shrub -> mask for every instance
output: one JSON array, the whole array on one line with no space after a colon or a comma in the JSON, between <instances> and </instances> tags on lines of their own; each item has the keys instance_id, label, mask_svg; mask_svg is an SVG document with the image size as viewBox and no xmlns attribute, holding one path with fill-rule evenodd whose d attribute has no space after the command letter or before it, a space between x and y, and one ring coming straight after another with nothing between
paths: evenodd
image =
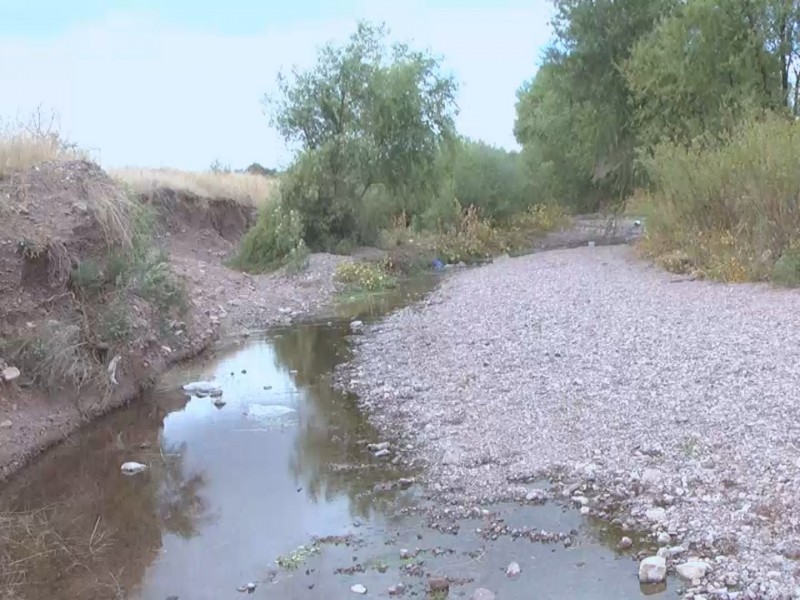
<instances>
[{"instance_id":1,"label":"shrub","mask_svg":"<svg viewBox=\"0 0 800 600\"><path fill-rule=\"evenodd\" d=\"M304 236L304 226L299 213L295 210L287 208L280 203L272 207L264 208L260 212L256 223L243 237L238 254L232 261L233 266L249 272L263 272L275 269L283 265L288 257L292 260L307 254Z\"/></svg>"},{"instance_id":2,"label":"shrub","mask_svg":"<svg viewBox=\"0 0 800 600\"><path fill-rule=\"evenodd\" d=\"M455 196L462 206L474 206L487 218L493 221L501 221L511 218L515 213L524 212L530 204L528 193L528 182L524 164L519 154L490 146L481 142L474 142L466 140L459 145L454 163Z\"/></svg>"},{"instance_id":3,"label":"shrub","mask_svg":"<svg viewBox=\"0 0 800 600\"><path fill-rule=\"evenodd\" d=\"M726 281L761 280L775 276L786 277L794 255L786 252L800 242L800 124L776 116L762 120L751 119L718 143L695 143L688 147L671 144L659 145L645 164L654 184L649 198L646 202L648 231L643 241L644 251L654 257L675 251L684 252L689 262L710 277ZM780 267L775 262L784 257Z\"/></svg>"},{"instance_id":4,"label":"shrub","mask_svg":"<svg viewBox=\"0 0 800 600\"><path fill-rule=\"evenodd\" d=\"M396 285L396 281L380 264L369 262L348 262L341 262L336 269L335 278L338 282L346 284L348 291L355 292L376 292L391 288Z\"/></svg>"}]
</instances>

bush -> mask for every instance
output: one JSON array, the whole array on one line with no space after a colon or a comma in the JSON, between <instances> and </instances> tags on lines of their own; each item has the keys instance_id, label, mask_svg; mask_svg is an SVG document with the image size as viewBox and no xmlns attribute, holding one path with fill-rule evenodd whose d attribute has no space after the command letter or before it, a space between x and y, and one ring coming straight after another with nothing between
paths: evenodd
<instances>
[{"instance_id":1,"label":"bush","mask_svg":"<svg viewBox=\"0 0 800 600\"><path fill-rule=\"evenodd\" d=\"M481 142L464 141L456 153L454 169L455 196L462 206L475 206L483 216L493 221L501 221L506 220L516 213L525 211L530 203L527 191L528 183L524 164L519 154L490 146Z\"/></svg>"},{"instance_id":2,"label":"bush","mask_svg":"<svg viewBox=\"0 0 800 600\"><path fill-rule=\"evenodd\" d=\"M375 292L382 291L396 286L396 279L387 273L381 265L370 262L341 262L336 269L335 278L338 282L346 284L348 291L353 292Z\"/></svg>"},{"instance_id":3,"label":"bush","mask_svg":"<svg viewBox=\"0 0 800 600\"><path fill-rule=\"evenodd\" d=\"M272 207L266 207L260 211L256 224L247 232L242 240L238 254L232 261L233 266L249 272L263 272L275 269L285 264L288 256L295 265L299 257L304 257L307 253L304 237L304 225L297 210L286 208L281 202Z\"/></svg>"},{"instance_id":4,"label":"bush","mask_svg":"<svg viewBox=\"0 0 800 600\"><path fill-rule=\"evenodd\" d=\"M652 197L646 202L648 230L642 247L653 257L680 250L694 266L709 277L726 281L761 280L786 276L794 256L785 252L800 243L800 124L776 116L763 120L749 119L734 133L715 144L695 143L687 148L674 144L659 145L645 165L653 181Z\"/></svg>"}]
</instances>

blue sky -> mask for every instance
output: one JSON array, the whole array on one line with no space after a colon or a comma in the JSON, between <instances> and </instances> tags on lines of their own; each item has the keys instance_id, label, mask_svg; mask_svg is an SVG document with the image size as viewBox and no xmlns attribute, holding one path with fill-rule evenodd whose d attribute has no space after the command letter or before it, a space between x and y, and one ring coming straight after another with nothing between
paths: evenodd
<instances>
[{"instance_id":1,"label":"blue sky","mask_svg":"<svg viewBox=\"0 0 800 600\"><path fill-rule=\"evenodd\" d=\"M256 160L267 166L284 166L292 156L262 113L261 98L274 90L279 69L312 64L316 49L326 42L345 39L360 18L388 24L393 37L438 53L460 82L458 127L461 132L503 147L514 147L513 125L516 88L535 73L541 51L550 37L548 0L409 0L402 2L355 0L295 0L291 2L230 0L224 2L132 0L0 0L0 120L24 116L40 105L59 114L62 132L91 152L106 167L140 166L204 169L217 159L238 169Z\"/></svg>"}]
</instances>

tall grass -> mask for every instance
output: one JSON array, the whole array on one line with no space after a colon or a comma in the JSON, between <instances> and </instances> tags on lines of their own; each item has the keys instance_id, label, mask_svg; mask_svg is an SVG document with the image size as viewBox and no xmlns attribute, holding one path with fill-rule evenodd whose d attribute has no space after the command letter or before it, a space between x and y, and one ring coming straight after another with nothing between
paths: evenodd
<instances>
[{"instance_id":1,"label":"tall grass","mask_svg":"<svg viewBox=\"0 0 800 600\"><path fill-rule=\"evenodd\" d=\"M691 268L708 277L725 281L765 280L773 279L777 263L782 280L800 282L800 260L792 259L800 247L800 123L776 117L763 120L748 119L733 133L718 143L697 143L687 148L672 144L660 145L645 165L652 179L653 189L645 203L648 207L647 233L643 242L643 249L652 257L679 256L681 260L661 261L667 264L679 264L681 269Z\"/></svg>"},{"instance_id":2,"label":"tall grass","mask_svg":"<svg viewBox=\"0 0 800 600\"><path fill-rule=\"evenodd\" d=\"M112 170L109 172L112 177L127 184L137 193L151 193L161 188L165 188L192 193L202 198L219 199L230 199L242 204L259 208L268 203L279 182L278 178L259 174L230 172L217 170L205 172L194 172L171 169L143 169L128 168Z\"/></svg>"},{"instance_id":3,"label":"tall grass","mask_svg":"<svg viewBox=\"0 0 800 600\"><path fill-rule=\"evenodd\" d=\"M55 127L55 115L46 120L38 110L26 121L18 119L8 121L0 120L0 179L6 178L16 171L23 170L46 161L79 160L88 158L87 153L64 139Z\"/></svg>"}]
</instances>

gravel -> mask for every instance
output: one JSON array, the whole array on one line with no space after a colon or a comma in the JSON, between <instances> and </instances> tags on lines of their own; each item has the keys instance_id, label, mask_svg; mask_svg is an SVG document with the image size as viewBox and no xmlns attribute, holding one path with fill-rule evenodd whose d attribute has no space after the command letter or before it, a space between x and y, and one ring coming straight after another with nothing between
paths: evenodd
<instances>
[{"instance_id":1,"label":"gravel","mask_svg":"<svg viewBox=\"0 0 800 600\"><path fill-rule=\"evenodd\" d=\"M800 387L800 294L759 285L730 285L689 281L660 271L636 259L629 246L597 247L539 253L450 276L426 302L400 311L354 340L354 360L337 373L341 385L357 393L386 438L414 446L413 458L425 464L427 482L443 501L465 506L526 497L531 482L545 476L552 480L557 494L586 498L591 515L620 517L626 527L647 528L655 539L666 531L697 560L708 559L709 572L687 597L739 589L741 598L788 598L800 592L795 574L800 543Z\"/></svg>"}]
</instances>

